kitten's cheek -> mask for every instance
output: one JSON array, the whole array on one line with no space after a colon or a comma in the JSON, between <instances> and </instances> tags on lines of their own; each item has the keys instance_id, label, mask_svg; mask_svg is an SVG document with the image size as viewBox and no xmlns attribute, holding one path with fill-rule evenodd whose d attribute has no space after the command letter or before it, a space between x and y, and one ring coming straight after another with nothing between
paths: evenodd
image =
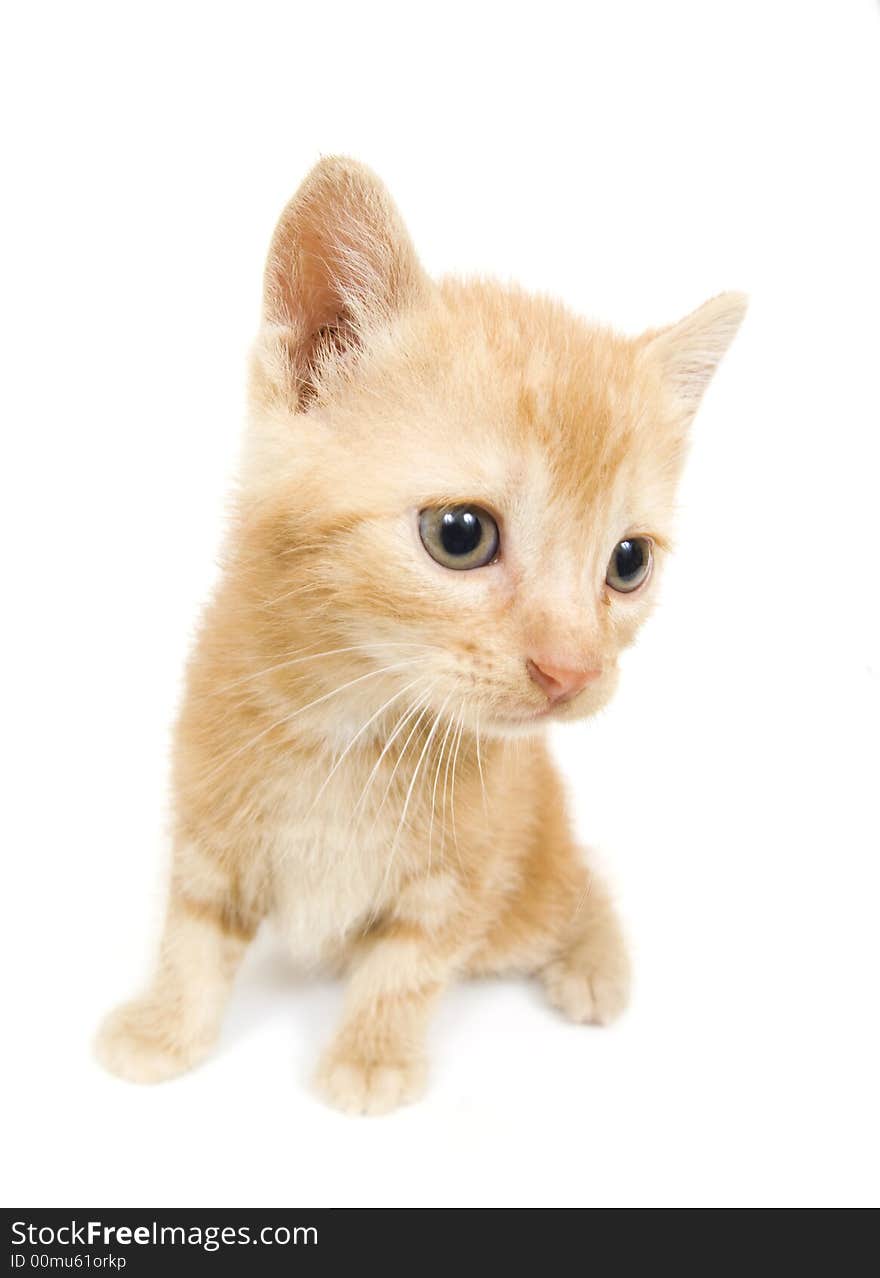
<instances>
[{"instance_id":1,"label":"kitten's cheek","mask_svg":"<svg viewBox=\"0 0 880 1278\"><path fill-rule=\"evenodd\" d=\"M600 705L596 708L601 708L611 699L616 691L619 681L619 671L616 660L608 665L602 687L600 691Z\"/></svg>"}]
</instances>

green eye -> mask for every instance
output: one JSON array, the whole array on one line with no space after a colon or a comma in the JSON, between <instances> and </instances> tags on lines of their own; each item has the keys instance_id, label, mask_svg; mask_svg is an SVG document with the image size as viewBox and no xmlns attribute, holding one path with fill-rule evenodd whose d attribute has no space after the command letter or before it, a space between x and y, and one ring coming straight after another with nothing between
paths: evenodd
<instances>
[{"instance_id":1,"label":"green eye","mask_svg":"<svg viewBox=\"0 0 880 1278\"><path fill-rule=\"evenodd\" d=\"M619 542L612 553L606 576L606 584L618 593L629 593L634 591L646 581L651 571L653 555L651 540L645 537L634 537Z\"/></svg>"},{"instance_id":2,"label":"green eye","mask_svg":"<svg viewBox=\"0 0 880 1278\"><path fill-rule=\"evenodd\" d=\"M419 518L420 537L429 555L440 564L453 570L467 570L481 567L491 562L497 555L499 547L499 530L495 520L486 510L474 505L462 505L451 507L426 509L421 512Z\"/></svg>"}]
</instances>

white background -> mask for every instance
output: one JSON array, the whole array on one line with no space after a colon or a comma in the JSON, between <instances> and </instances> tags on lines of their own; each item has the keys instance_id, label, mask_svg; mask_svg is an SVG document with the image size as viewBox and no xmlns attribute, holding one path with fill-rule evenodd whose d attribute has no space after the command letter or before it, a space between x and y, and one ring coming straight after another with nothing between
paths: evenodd
<instances>
[{"instance_id":1,"label":"white background","mask_svg":"<svg viewBox=\"0 0 880 1278\"><path fill-rule=\"evenodd\" d=\"M19 4L7 10L0 73L4 128L2 266L3 776L5 1205L863 1205L877 1202L878 954L878 382L880 21L871 3L354 4ZM340 1006L337 986L299 980L270 945L258 948L236 991L221 1049L196 1074L149 1091L112 1080L91 1061L90 1040L99 1017L146 974L164 889L168 734L193 623L209 587L241 428L246 347L256 329L262 261L277 212L319 154L337 150L365 159L389 182L431 271L488 272L563 296L576 308L631 330L672 320L723 287L749 291L751 312L699 415L682 501L680 545L660 610L627 662L621 692L606 715L558 737L583 838L598 846L618 888L637 963L636 999L618 1028L596 1031L564 1024L530 985L503 982L458 988L447 998L433 1037L433 1083L425 1102L386 1119L352 1120L326 1109L308 1090L309 1075Z\"/></svg>"}]
</instances>

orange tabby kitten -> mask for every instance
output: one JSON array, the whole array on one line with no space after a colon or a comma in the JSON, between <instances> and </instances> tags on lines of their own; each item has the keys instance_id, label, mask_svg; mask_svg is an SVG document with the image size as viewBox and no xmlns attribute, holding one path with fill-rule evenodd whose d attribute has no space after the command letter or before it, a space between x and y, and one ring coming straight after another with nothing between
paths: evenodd
<instances>
[{"instance_id":1,"label":"orange tabby kitten","mask_svg":"<svg viewBox=\"0 0 880 1278\"><path fill-rule=\"evenodd\" d=\"M742 295L721 294L675 326L629 339L589 325L556 303L488 283L433 282L425 276L390 196L367 168L341 158L317 165L281 216L266 267L263 324L253 355L248 432L236 513L221 583L208 609L190 666L174 759L174 865L158 969L149 992L112 1014L99 1033L99 1056L112 1072L143 1083L168 1078L199 1062L214 1042L235 972L262 919L272 916L300 962L343 964L350 974L345 1015L317 1073L323 1095L347 1111L379 1113L413 1098L423 1089L427 1019L444 987L459 974L537 973L554 1004L576 1021L606 1023L625 1008L630 977L626 950L609 896L573 841L561 787L543 738L547 723L593 714L614 692L618 658L650 610L669 541L674 496L692 416L745 311Z\"/></svg>"}]
</instances>

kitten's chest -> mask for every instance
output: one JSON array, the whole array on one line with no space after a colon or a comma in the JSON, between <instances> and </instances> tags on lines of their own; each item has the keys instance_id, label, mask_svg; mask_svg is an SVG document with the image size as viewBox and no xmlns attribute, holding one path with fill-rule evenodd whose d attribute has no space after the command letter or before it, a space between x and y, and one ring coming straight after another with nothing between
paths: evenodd
<instances>
[{"instance_id":1,"label":"kitten's chest","mask_svg":"<svg viewBox=\"0 0 880 1278\"><path fill-rule=\"evenodd\" d=\"M378 915L397 889L404 865L411 865L413 851L401 822L402 796L396 777L388 789L388 778L381 769L376 773L360 758L334 765L332 761L324 767L307 767L279 781L270 829L269 849L276 920L285 942L297 960L309 964L331 960Z\"/></svg>"}]
</instances>

